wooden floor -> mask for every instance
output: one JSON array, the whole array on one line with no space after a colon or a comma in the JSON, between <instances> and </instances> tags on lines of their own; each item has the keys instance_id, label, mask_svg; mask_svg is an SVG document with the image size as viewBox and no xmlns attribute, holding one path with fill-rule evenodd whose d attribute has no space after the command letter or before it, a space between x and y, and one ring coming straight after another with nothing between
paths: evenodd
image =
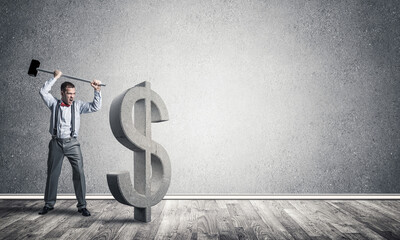
<instances>
[{"instance_id":1,"label":"wooden floor","mask_svg":"<svg viewBox=\"0 0 400 240\"><path fill-rule=\"evenodd\" d=\"M88 208L92 213L92 217L84 217L77 212L74 200L59 200L54 210L43 216L37 214L44 204L41 200L0 200L0 239L400 239L400 201L392 200L243 200L164 200L152 208L152 223L133 222L133 208L121 204L113 200L88 200Z\"/></svg>"}]
</instances>

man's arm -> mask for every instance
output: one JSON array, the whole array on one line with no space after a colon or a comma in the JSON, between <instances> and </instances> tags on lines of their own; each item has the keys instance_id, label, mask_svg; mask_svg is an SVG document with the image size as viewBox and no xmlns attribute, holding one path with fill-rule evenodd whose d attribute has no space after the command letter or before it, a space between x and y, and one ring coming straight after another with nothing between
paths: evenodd
<instances>
[{"instance_id":1,"label":"man's arm","mask_svg":"<svg viewBox=\"0 0 400 240\"><path fill-rule=\"evenodd\" d=\"M54 73L54 77L45 82L45 83L41 89L40 88L40 92L39 92L44 102L48 108L52 108L50 107L57 102L56 98L49 93L51 89L51 88L57 80L61 77L62 73L61 71L57 70L55 70Z\"/></svg>"},{"instance_id":2,"label":"man's arm","mask_svg":"<svg viewBox=\"0 0 400 240\"><path fill-rule=\"evenodd\" d=\"M101 93L101 85L100 87L101 82L98 80L93 80L91 83L91 85L94 89L94 97L93 102L83 102L80 108L80 113L88 113L95 112L101 109L102 102Z\"/></svg>"}]
</instances>

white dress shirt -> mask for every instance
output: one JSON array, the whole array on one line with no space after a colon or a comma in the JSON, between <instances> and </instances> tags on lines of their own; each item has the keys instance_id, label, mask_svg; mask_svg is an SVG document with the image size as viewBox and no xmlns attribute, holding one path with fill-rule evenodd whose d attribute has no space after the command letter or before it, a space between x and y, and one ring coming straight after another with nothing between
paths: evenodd
<instances>
[{"instance_id":1,"label":"white dress shirt","mask_svg":"<svg viewBox=\"0 0 400 240\"><path fill-rule=\"evenodd\" d=\"M80 114L84 113L88 113L95 112L101 109L102 100L101 97L101 92L94 90L94 97L93 102L86 102L79 100L75 101L75 131L73 137L77 137L79 132L80 124ZM50 93L49 93L56 80L55 78L51 78L46 82L40 90L40 94L43 100L47 107L51 110L50 127L49 131L53 136L53 127L55 123L54 117L58 100ZM71 134L71 106L61 106L58 114L59 118L57 129L57 138L69 138Z\"/></svg>"}]
</instances>

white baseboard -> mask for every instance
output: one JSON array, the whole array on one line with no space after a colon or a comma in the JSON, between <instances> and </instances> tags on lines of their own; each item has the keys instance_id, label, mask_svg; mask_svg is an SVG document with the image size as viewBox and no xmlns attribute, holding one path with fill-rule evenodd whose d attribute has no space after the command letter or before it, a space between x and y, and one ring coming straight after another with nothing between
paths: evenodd
<instances>
[{"instance_id":1,"label":"white baseboard","mask_svg":"<svg viewBox=\"0 0 400 240\"><path fill-rule=\"evenodd\" d=\"M400 200L400 194L296 194L274 195L230 195L204 194L189 195L180 194L176 195L166 195L163 200ZM7 200L43 200L43 194L0 194L0 199ZM88 194L86 197L87 200L110 200L115 198L111 195L99 194ZM57 199L64 200L75 199L75 194L58 194Z\"/></svg>"}]
</instances>

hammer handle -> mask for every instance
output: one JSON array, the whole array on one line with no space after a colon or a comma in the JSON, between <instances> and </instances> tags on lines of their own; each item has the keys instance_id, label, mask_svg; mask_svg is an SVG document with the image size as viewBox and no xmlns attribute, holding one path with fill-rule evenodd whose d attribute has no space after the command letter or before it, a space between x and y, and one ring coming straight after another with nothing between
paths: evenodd
<instances>
[{"instance_id":1,"label":"hammer handle","mask_svg":"<svg viewBox=\"0 0 400 240\"><path fill-rule=\"evenodd\" d=\"M62 74L62 77L65 77L71 79L85 82L90 83L91 83L91 81L79 78L78 78L71 76ZM54 72L38 68L36 69L39 71L44 72L52 74L54 74ZM100 84L100 86L107 86L104 84Z\"/></svg>"}]
</instances>

